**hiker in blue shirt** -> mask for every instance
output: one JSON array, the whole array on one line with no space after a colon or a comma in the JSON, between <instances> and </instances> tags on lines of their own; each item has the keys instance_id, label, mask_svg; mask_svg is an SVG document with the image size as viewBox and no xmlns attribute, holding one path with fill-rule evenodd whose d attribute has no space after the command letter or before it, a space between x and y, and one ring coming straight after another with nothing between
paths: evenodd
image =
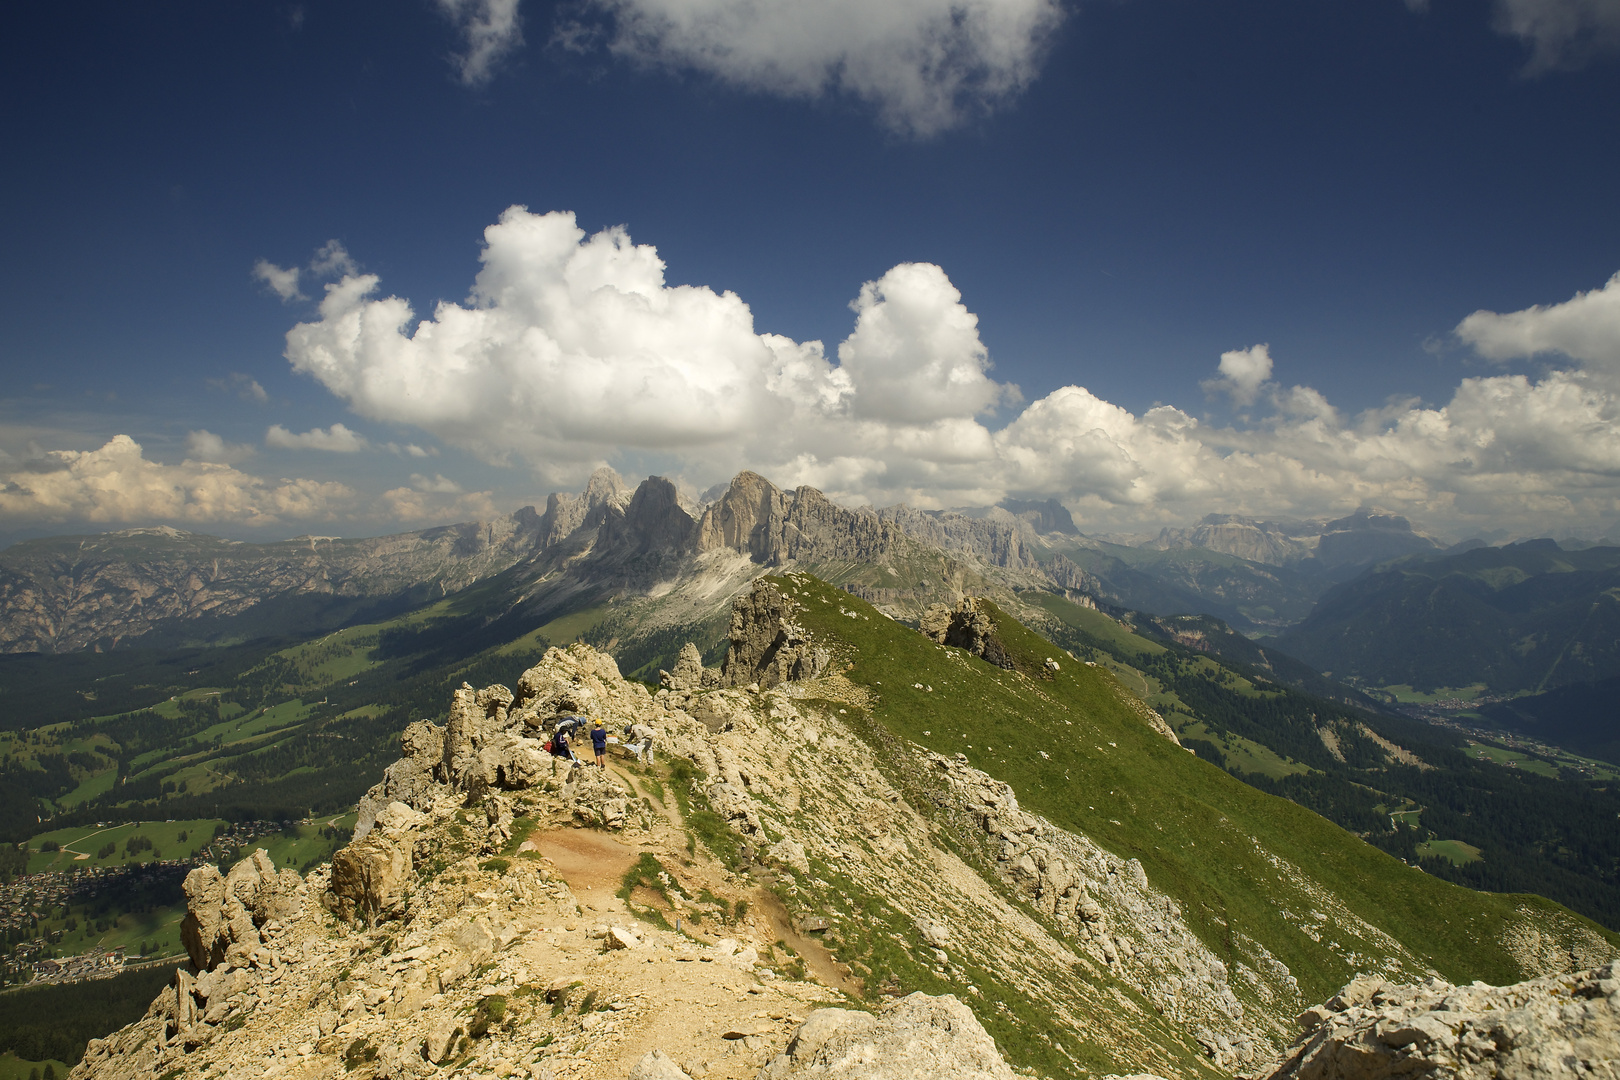
<instances>
[{"instance_id":1,"label":"hiker in blue shirt","mask_svg":"<svg viewBox=\"0 0 1620 1080\"><path fill-rule=\"evenodd\" d=\"M608 734L600 719L594 722L591 734L591 739L598 766L605 769L605 759Z\"/></svg>"}]
</instances>

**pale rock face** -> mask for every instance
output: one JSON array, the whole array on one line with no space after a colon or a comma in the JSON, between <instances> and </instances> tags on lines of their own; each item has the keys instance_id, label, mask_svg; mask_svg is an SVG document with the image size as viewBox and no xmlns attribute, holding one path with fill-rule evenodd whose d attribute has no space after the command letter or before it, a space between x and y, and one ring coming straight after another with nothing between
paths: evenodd
<instances>
[{"instance_id":1,"label":"pale rock face","mask_svg":"<svg viewBox=\"0 0 1620 1080\"><path fill-rule=\"evenodd\" d=\"M755 685L763 689L785 682L813 679L825 673L831 665L831 656L825 649L811 641L808 632L793 619L798 605L769 580L758 579L749 593L733 604L729 633L730 645L721 678L722 685L732 687Z\"/></svg>"},{"instance_id":2,"label":"pale rock face","mask_svg":"<svg viewBox=\"0 0 1620 1080\"><path fill-rule=\"evenodd\" d=\"M700 651L694 643L688 641L679 652L673 671L660 672L660 683L663 688L678 691L693 691L705 688L705 672Z\"/></svg>"},{"instance_id":3,"label":"pale rock face","mask_svg":"<svg viewBox=\"0 0 1620 1080\"><path fill-rule=\"evenodd\" d=\"M393 763L385 770L383 778L357 805L357 820L354 839L363 839L370 831L380 810L396 801L412 809L425 812L431 809L443 790L440 779L443 774L445 730L427 721L416 721L409 725L401 737L402 758Z\"/></svg>"},{"instance_id":4,"label":"pale rock face","mask_svg":"<svg viewBox=\"0 0 1620 1080\"><path fill-rule=\"evenodd\" d=\"M1119 858L1083 836L1071 833L1021 809L1011 787L970 766L961 754L953 758L925 753L966 815L994 847L998 872L1032 907L1053 918L1061 934L1139 988L1162 1014L1189 1024L1216 1063L1228 1066L1251 1060L1262 1051L1255 1033L1258 1018L1249 1016L1232 989L1226 964L1209 951L1188 927L1176 902L1153 888L1139 860ZM919 921L919 931L929 943L943 948L950 931L933 920ZM1298 985L1282 967L1277 988L1296 995Z\"/></svg>"},{"instance_id":5,"label":"pale rock face","mask_svg":"<svg viewBox=\"0 0 1620 1080\"><path fill-rule=\"evenodd\" d=\"M465 683L454 695L445 732L442 758L446 777L454 779L459 786L466 786L463 778L483 772L483 763L477 761L478 753L486 741L504 731L507 723L509 706L514 702L514 694L504 686L494 685L479 691Z\"/></svg>"},{"instance_id":6,"label":"pale rock face","mask_svg":"<svg viewBox=\"0 0 1620 1080\"><path fill-rule=\"evenodd\" d=\"M295 870L278 871L262 849L233 867L229 875L222 876L214 866L200 866L189 873L183 885L189 908L181 927L181 939L195 968L203 972L259 944L259 929L272 920L282 918L299 908L302 880Z\"/></svg>"},{"instance_id":7,"label":"pale rock face","mask_svg":"<svg viewBox=\"0 0 1620 1080\"><path fill-rule=\"evenodd\" d=\"M743 472L734 479L724 496L704 512L695 530L695 548L701 552L724 549L746 552L754 563L775 567L794 561L806 563L841 560L872 560L885 556L907 540L899 527L867 511L851 511L833 504L819 491L806 484L787 494L756 473Z\"/></svg>"},{"instance_id":8,"label":"pale rock face","mask_svg":"<svg viewBox=\"0 0 1620 1080\"><path fill-rule=\"evenodd\" d=\"M692 1080L692 1078L661 1050L654 1050L645 1055L632 1069L629 1074L629 1080Z\"/></svg>"},{"instance_id":9,"label":"pale rock face","mask_svg":"<svg viewBox=\"0 0 1620 1080\"><path fill-rule=\"evenodd\" d=\"M406 888L412 877L411 853L398 841L374 830L370 835L343 848L333 855L328 907L345 921L361 916L371 921L396 913L403 902Z\"/></svg>"},{"instance_id":10,"label":"pale rock face","mask_svg":"<svg viewBox=\"0 0 1620 1080\"><path fill-rule=\"evenodd\" d=\"M1412 1076L1433 1076L1469 1080L1530 1080L1620 1077L1620 973L1613 965L1496 988L1482 983L1459 987L1434 979L1420 985L1400 985L1366 977L1349 983L1331 1001L1303 1012L1298 1020L1304 1032L1270 1080L1375 1080Z\"/></svg>"},{"instance_id":11,"label":"pale rock face","mask_svg":"<svg viewBox=\"0 0 1620 1080\"><path fill-rule=\"evenodd\" d=\"M927 636L939 643L960 648L999 667L1012 670L1014 665L998 635L994 620L976 597L964 597L953 610L942 604L931 605L923 614L918 628Z\"/></svg>"},{"instance_id":12,"label":"pale rock face","mask_svg":"<svg viewBox=\"0 0 1620 1080\"><path fill-rule=\"evenodd\" d=\"M780 523L786 517L790 500L781 490L756 473L745 471L734 478L725 494L705 512L699 524L698 541L700 550L728 549L748 552L755 562L767 563L779 545Z\"/></svg>"},{"instance_id":13,"label":"pale rock face","mask_svg":"<svg viewBox=\"0 0 1620 1080\"><path fill-rule=\"evenodd\" d=\"M428 820L427 815L419 812L402 802L395 801L388 804L377 816L376 825L385 832L410 830L418 828Z\"/></svg>"},{"instance_id":14,"label":"pale rock face","mask_svg":"<svg viewBox=\"0 0 1620 1080\"><path fill-rule=\"evenodd\" d=\"M767 850L767 857L774 862L787 867L802 875L809 875L810 867L804 846L791 838L785 838L778 841Z\"/></svg>"},{"instance_id":15,"label":"pale rock face","mask_svg":"<svg viewBox=\"0 0 1620 1080\"><path fill-rule=\"evenodd\" d=\"M1012 1080L1015 1076L974 1014L953 995L934 997L914 992L879 1016L843 1009L819 1009L802 1024L785 1050L760 1071L759 1080L788 1080L799 1077L825 1077L840 1080L889 1080L896 1077L927 1077L931 1080Z\"/></svg>"}]
</instances>

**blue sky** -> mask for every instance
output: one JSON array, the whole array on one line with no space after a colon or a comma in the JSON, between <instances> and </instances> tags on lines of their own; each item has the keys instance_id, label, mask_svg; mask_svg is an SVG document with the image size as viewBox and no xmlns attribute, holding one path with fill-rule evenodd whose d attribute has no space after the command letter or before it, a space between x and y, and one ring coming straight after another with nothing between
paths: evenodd
<instances>
[{"instance_id":1,"label":"blue sky","mask_svg":"<svg viewBox=\"0 0 1620 1080\"><path fill-rule=\"evenodd\" d=\"M745 466L855 502L966 505L1012 496L1061 498L1094 531L1186 523L1210 511L1300 517L1388 505L1445 534L1607 532L1620 510L1620 215L1613 210L1620 165L1620 5L1611 0L1277 0L919 0L781 5L749 25L737 0L397 0L393 3L30 6L4 41L0 233L0 538L160 523L237 536L381 532L510 510L609 462L629 476L663 471L699 490ZM443 300L464 306L458 329L413 330ZM412 321L393 329L389 296L410 302ZM486 244L496 270L469 304ZM361 284L316 307L345 273ZM485 238L511 206L529 210Z\"/></svg>"}]
</instances>

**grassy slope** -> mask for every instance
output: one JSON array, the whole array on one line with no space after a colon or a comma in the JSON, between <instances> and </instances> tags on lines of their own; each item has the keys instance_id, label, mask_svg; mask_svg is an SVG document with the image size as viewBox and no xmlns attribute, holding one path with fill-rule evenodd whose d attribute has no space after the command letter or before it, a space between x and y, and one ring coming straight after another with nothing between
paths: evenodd
<instances>
[{"instance_id":1,"label":"grassy slope","mask_svg":"<svg viewBox=\"0 0 1620 1080\"><path fill-rule=\"evenodd\" d=\"M31 1074L37 1078L43 1075L44 1065L50 1064L54 1074L58 1080L64 1080L71 1067L62 1061L54 1059L44 1062L35 1062L22 1059L11 1053L0 1054L0 1080L29 1080Z\"/></svg>"},{"instance_id":2,"label":"grassy slope","mask_svg":"<svg viewBox=\"0 0 1620 1080\"><path fill-rule=\"evenodd\" d=\"M882 695L874 718L901 736L942 753L964 752L975 766L1013 785L1022 805L1071 830L1085 833L1117 854L1140 859L1155 886L1182 900L1192 927L1216 954L1234 960L1234 935L1245 934L1263 943L1293 971L1307 1000L1322 1000L1364 965L1301 932L1300 917L1320 908L1320 898L1287 867L1273 866L1266 851L1287 861L1361 918L1397 938L1425 963L1453 981L1513 982L1525 974L1497 941L1518 907L1563 911L1539 897L1485 895L1443 882L1395 860L1308 810L1255 790L1152 733L1123 701L1112 673L1077 663L1009 617L1000 619L1008 648L1033 672L1048 655L1067 661L1050 681L1002 671L976 660L966 663L914 632L886 619L852 620L838 616L838 605L873 613L853 597L812 579L796 578L807 609L803 621L823 639L840 641L849 679ZM1386 954L1374 941L1358 941L1347 927L1331 935L1365 959ZM910 689L917 682L935 687L932 693Z\"/></svg>"}]
</instances>

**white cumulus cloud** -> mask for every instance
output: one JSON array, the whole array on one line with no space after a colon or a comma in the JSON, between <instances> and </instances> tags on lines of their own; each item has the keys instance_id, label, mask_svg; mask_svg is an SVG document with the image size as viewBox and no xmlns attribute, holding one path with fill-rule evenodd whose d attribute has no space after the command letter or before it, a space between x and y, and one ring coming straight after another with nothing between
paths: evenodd
<instances>
[{"instance_id":1,"label":"white cumulus cloud","mask_svg":"<svg viewBox=\"0 0 1620 1080\"><path fill-rule=\"evenodd\" d=\"M270 426L265 437L265 444L274 448L315 450L342 453L353 453L366 449L369 445L367 440L341 423L335 423L328 429L315 428L303 433L295 433L279 424Z\"/></svg>"},{"instance_id":2,"label":"white cumulus cloud","mask_svg":"<svg viewBox=\"0 0 1620 1080\"><path fill-rule=\"evenodd\" d=\"M300 271L298 267L283 268L261 258L255 264L252 270L252 276L276 294L284 303L297 299L305 299L299 288Z\"/></svg>"},{"instance_id":3,"label":"white cumulus cloud","mask_svg":"<svg viewBox=\"0 0 1620 1080\"><path fill-rule=\"evenodd\" d=\"M266 390L258 381L247 375L239 373L231 373L227 378L208 378L207 385L211 388L222 392L233 393L243 400L264 404L268 402L269 396Z\"/></svg>"},{"instance_id":4,"label":"white cumulus cloud","mask_svg":"<svg viewBox=\"0 0 1620 1080\"><path fill-rule=\"evenodd\" d=\"M619 56L653 66L700 72L741 88L787 97L814 99L832 93L845 94L874 106L885 125L903 134L929 135L988 111L1024 90L1035 77L1064 12L1059 0L717 0L586 0L586 6L610 17L609 48ZM558 34L563 41L577 41L594 35L573 23Z\"/></svg>"},{"instance_id":5,"label":"white cumulus cloud","mask_svg":"<svg viewBox=\"0 0 1620 1080\"><path fill-rule=\"evenodd\" d=\"M1207 393L1225 392L1236 405L1245 406L1253 404L1261 389L1271 379L1273 364L1268 344L1259 344L1243 350L1232 350L1221 354L1216 376L1201 383Z\"/></svg>"},{"instance_id":6,"label":"white cumulus cloud","mask_svg":"<svg viewBox=\"0 0 1620 1080\"><path fill-rule=\"evenodd\" d=\"M332 519L354 511L356 493L345 484L302 479L267 481L222 464L189 459L178 465L166 465L146 459L141 446L126 435L117 435L95 451L51 451L0 474L0 517L17 524L69 523L147 524L157 522L203 525L224 523L260 527L313 519Z\"/></svg>"},{"instance_id":7,"label":"white cumulus cloud","mask_svg":"<svg viewBox=\"0 0 1620 1080\"><path fill-rule=\"evenodd\" d=\"M186 448L188 458L195 461L228 464L234 464L252 456L254 452L253 447L242 444L229 443L223 437L203 429L188 432Z\"/></svg>"},{"instance_id":8,"label":"white cumulus cloud","mask_svg":"<svg viewBox=\"0 0 1620 1080\"><path fill-rule=\"evenodd\" d=\"M462 82L470 87L486 83L492 78L499 63L523 43L518 0L437 0L440 11L453 22L465 43L465 51L452 55L452 61Z\"/></svg>"},{"instance_id":9,"label":"white cumulus cloud","mask_svg":"<svg viewBox=\"0 0 1620 1080\"><path fill-rule=\"evenodd\" d=\"M329 278L358 273L358 267L343 244L338 239L330 239L314 252L309 268L318 278Z\"/></svg>"},{"instance_id":10,"label":"white cumulus cloud","mask_svg":"<svg viewBox=\"0 0 1620 1080\"><path fill-rule=\"evenodd\" d=\"M298 324L287 336L287 355L296 370L313 376L365 416L409 423L496 461L514 452L535 461L597 461L605 447L671 448L729 442L781 418L797 404L838 409L845 395L817 342L804 345L754 332L751 311L736 295L693 286L665 286L664 265L652 247L635 245L621 228L586 237L569 213L538 215L514 206L486 231L482 266L467 304L439 303L433 318L417 321L406 300L377 297L376 275L350 276L329 287L316 322Z\"/></svg>"},{"instance_id":11,"label":"white cumulus cloud","mask_svg":"<svg viewBox=\"0 0 1620 1080\"><path fill-rule=\"evenodd\" d=\"M420 474L412 474L410 478L412 488L419 492L425 493L448 494L460 494L464 491L460 484L439 474L430 477Z\"/></svg>"},{"instance_id":12,"label":"white cumulus cloud","mask_svg":"<svg viewBox=\"0 0 1620 1080\"><path fill-rule=\"evenodd\" d=\"M419 523L487 520L511 512L511 507L498 506L490 491L464 492L457 485L453 490L439 489L429 479L425 488L417 483L427 478L412 476L412 486L403 486L385 491L379 501L379 510L388 518L401 522Z\"/></svg>"},{"instance_id":13,"label":"white cumulus cloud","mask_svg":"<svg viewBox=\"0 0 1620 1080\"><path fill-rule=\"evenodd\" d=\"M1603 287L1580 293L1564 303L1537 306L1505 314L1479 310L1465 318L1456 329L1456 334L1486 358L1502 361L1555 353L1580 361L1606 366L1620 373L1620 273L1616 273Z\"/></svg>"},{"instance_id":14,"label":"white cumulus cloud","mask_svg":"<svg viewBox=\"0 0 1620 1080\"><path fill-rule=\"evenodd\" d=\"M960 303L960 294L940 267L929 264L901 264L876 281L866 283L851 306L857 315L854 332L837 348L841 371L850 386L860 388L850 396L855 414L889 420L926 422L984 413L1006 398L1016 399L1016 391L988 379L989 356L977 333L977 318Z\"/></svg>"},{"instance_id":15,"label":"white cumulus cloud","mask_svg":"<svg viewBox=\"0 0 1620 1080\"><path fill-rule=\"evenodd\" d=\"M351 275L329 286L316 319L289 330L286 357L368 419L410 424L493 462L524 462L558 485L576 482L599 461L660 454L702 485L748 466L789 485L807 482L843 499L941 506L984 504L1009 496L1062 498L1093 529L1179 523L1212 511L1280 515L1342 513L1373 501L1440 526L1505 525L1545 529L1549 514L1575 524L1609 521L1620 511L1620 382L1615 381L1617 282L1553 306L1468 316L1456 332L1486 355L1502 359L1557 352L1572 362L1537 378L1519 374L1464 379L1444 404L1399 401L1349 417L1311 386L1286 383L1286 363L1263 345L1225 352L1205 386L1251 408L1234 427L1215 427L1170 404L1137 414L1077 386L1061 387L1027 404L996 431L996 410L1017 407L1017 388L994 380L976 319L941 267L904 263L857 289L852 329L830 358L822 343L758 332L743 298L697 286L669 286L658 253L616 227L588 237L566 213L536 214L515 206L486 231L482 266L466 303L442 303L424 320L401 298L381 295L375 275ZM401 499L464 497L419 474Z\"/></svg>"},{"instance_id":16,"label":"white cumulus cloud","mask_svg":"<svg viewBox=\"0 0 1620 1080\"><path fill-rule=\"evenodd\" d=\"M1602 55L1620 52L1620 4L1613 0L1497 0L1492 21L1499 32L1518 38L1530 47L1531 55L1526 68L1526 74L1579 68Z\"/></svg>"}]
</instances>

